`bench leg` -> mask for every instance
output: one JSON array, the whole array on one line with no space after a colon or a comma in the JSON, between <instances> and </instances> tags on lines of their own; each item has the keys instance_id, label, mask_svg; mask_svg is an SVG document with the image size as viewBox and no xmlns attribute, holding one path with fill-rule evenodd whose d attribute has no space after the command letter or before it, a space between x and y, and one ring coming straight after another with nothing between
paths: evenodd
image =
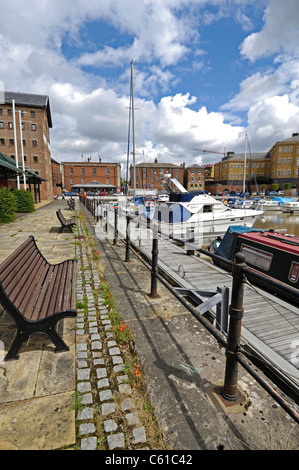
<instances>
[{"instance_id":1,"label":"bench leg","mask_svg":"<svg viewBox=\"0 0 299 470\"><path fill-rule=\"evenodd\" d=\"M73 233L72 226L70 225L63 225L60 229L59 233L62 233L65 228L69 230L70 230L71 233Z\"/></svg>"},{"instance_id":2,"label":"bench leg","mask_svg":"<svg viewBox=\"0 0 299 470\"><path fill-rule=\"evenodd\" d=\"M55 353L56 352L69 351L69 348L59 335L58 335L56 331L55 326L49 326L47 333L49 337L52 341L56 347Z\"/></svg>"},{"instance_id":3,"label":"bench leg","mask_svg":"<svg viewBox=\"0 0 299 470\"><path fill-rule=\"evenodd\" d=\"M15 359L19 359L19 357L18 352L23 343L23 342L27 340L29 336L28 334L24 333L24 331L18 329L17 333L14 339L6 356L5 357L5 361Z\"/></svg>"}]
</instances>

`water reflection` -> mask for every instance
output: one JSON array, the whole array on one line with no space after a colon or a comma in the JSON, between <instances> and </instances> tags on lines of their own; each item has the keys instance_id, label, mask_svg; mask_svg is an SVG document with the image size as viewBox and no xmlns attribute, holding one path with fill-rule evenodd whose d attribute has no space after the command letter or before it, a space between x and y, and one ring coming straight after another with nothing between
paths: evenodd
<instances>
[{"instance_id":1,"label":"water reflection","mask_svg":"<svg viewBox=\"0 0 299 470\"><path fill-rule=\"evenodd\" d=\"M264 214L257 219L254 225L254 228L271 229L279 230L284 233L288 233L294 235L299 236L299 215L292 215L280 212L276 213L264 212Z\"/></svg>"}]
</instances>

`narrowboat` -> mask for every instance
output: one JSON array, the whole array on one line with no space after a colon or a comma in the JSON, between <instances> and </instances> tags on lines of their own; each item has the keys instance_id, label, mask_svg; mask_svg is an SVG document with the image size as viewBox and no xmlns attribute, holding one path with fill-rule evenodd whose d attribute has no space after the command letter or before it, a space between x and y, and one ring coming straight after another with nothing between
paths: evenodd
<instances>
[{"instance_id":1,"label":"narrowboat","mask_svg":"<svg viewBox=\"0 0 299 470\"><path fill-rule=\"evenodd\" d=\"M214 241L211 247L211 251L221 257L232 261L236 252L241 252L245 257L247 267L251 270L261 275L256 278L246 273L248 280L258 286L275 293L279 297L295 305L299 305L298 299L299 277L299 238L295 236L282 233L271 230L264 230L251 228L240 226L230 226L222 239L219 238ZM267 283L268 278L277 281L274 286ZM214 263L226 269L226 265L214 260Z\"/></svg>"}]
</instances>

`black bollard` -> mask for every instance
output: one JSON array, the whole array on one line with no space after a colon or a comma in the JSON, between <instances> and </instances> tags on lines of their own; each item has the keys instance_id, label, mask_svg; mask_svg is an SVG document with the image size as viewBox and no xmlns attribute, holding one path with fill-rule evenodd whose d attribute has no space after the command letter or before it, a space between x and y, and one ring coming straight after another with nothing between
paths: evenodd
<instances>
[{"instance_id":1,"label":"black bollard","mask_svg":"<svg viewBox=\"0 0 299 470\"><path fill-rule=\"evenodd\" d=\"M130 217L127 213L126 218L126 254L125 261L128 262L130 261L130 235L129 231L130 225Z\"/></svg>"},{"instance_id":2,"label":"black bollard","mask_svg":"<svg viewBox=\"0 0 299 470\"><path fill-rule=\"evenodd\" d=\"M119 208L115 207L114 220L114 236L113 245L115 245L117 244L118 236L118 209Z\"/></svg>"},{"instance_id":3,"label":"black bollard","mask_svg":"<svg viewBox=\"0 0 299 470\"><path fill-rule=\"evenodd\" d=\"M152 259L151 280L151 291L148 297L155 298L159 297L159 295L157 291L157 279L156 275L158 271L158 235L157 230L153 230L152 254Z\"/></svg>"},{"instance_id":4,"label":"black bollard","mask_svg":"<svg viewBox=\"0 0 299 470\"><path fill-rule=\"evenodd\" d=\"M236 253L232 271L233 277L231 303L229 310L230 320L226 353L226 367L224 385L221 393L224 398L229 401L235 401L238 399L239 395L237 387L238 375L238 361L237 356L239 352L241 333L241 325L244 312L243 305L244 283L244 279L243 268L246 266L244 254Z\"/></svg>"}]
</instances>

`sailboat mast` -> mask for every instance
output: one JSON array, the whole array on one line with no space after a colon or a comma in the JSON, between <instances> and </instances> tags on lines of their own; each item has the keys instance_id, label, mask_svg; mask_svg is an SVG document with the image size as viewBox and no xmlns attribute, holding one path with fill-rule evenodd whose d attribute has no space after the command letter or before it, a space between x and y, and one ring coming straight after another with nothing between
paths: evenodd
<instances>
[{"instance_id":1,"label":"sailboat mast","mask_svg":"<svg viewBox=\"0 0 299 470\"><path fill-rule=\"evenodd\" d=\"M246 167L247 151L247 132L245 135L245 147L244 164L243 181L243 193L245 193L246 174Z\"/></svg>"},{"instance_id":2,"label":"sailboat mast","mask_svg":"<svg viewBox=\"0 0 299 470\"><path fill-rule=\"evenodd\" d=\"M132 151L133 157L133 192L135 198L136 196L136 173L135 154L135 138L134 119L134 100L133 81L133 60L131 60L131 90L132 110L132 129L133 149L133 153Z\"/></svg>"}]
</instances>

